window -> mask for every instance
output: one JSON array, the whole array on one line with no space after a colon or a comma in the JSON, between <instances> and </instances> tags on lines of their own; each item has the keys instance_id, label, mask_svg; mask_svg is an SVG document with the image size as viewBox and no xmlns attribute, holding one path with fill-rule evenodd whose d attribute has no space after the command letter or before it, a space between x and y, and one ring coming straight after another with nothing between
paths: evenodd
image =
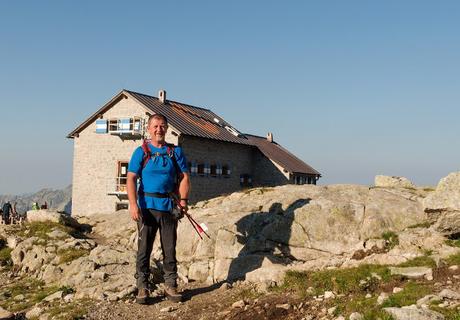
<instances>
[{"instance_id":1,"label":"window","mask_svg":"<svg viewBox=\"0 0 460 320\"><path fill-rule=\"evenodd\" d=\"M212 176L216 176L217 174L217 165L211 165L210 168L210 175Z\"/></svg>"},{"instance_id":2,"label":"window","mask_svg":"<svg viewBox=\"0 0 460 320\"><path fill-rule=\"evenodd\" d=\"M122 118L110 119L108 122L108 129L109 133L116 134L142 134L142 126L143 120L139 117L135 117L129 118Z\"/></svg>"},{"instance_id":3,"label":"window","mask_svg":"<svg viewBox=\"0 0 460 320\"><path fill-rule=\"evenodd\" d=\"M205 171L205 165L203 164L198 164L197 167L197 174L204 175Z\"/></svg>"},{"instance_id":4,"label":"window","mask_svg":"<svg viewBox=\"0 0 460 320\"><path fill-rule=\"evenodd\" d=\"M231 168L227 165L223 165L222 168L222 175L225 176L229 176L231 172L230 169Z\"/></svg>"},{"instance_id":5,"label":"window","mask_svg":"<svg viewBox=\"0 0 460 320\"><path fill-rule=\"evenodd\" d=\"M117 179L117 184L116 191L122 192L126 192L128 166L128 162L126 161L120 161L118 162Z\"/></svg>"},{"instance_id":6,"label":"window","mask_svg":"<svg viewBox=\"0 0 460 320\"><path fill-rule=\"evenodd\" d=\"M247 174L241 174L240 177L240 186L244 188L245 187L252 187L252 179L251 175Z\"/></svg>"},{"instance_id":7,"label":"window","mask_svg":"<svg viewBox=\"0 0 460 320\"><path fill-rule=\"evenodd\" d=\"M195 175L198 174L198 166L196 162L195 161L191 161L193 162L189 163L190 173L191 175Z\"/></svg>"},{"instance_id":8,"label":"window","mask_svg":"<svg viewBox=\"0 0 460 320\"><path fill-rule=\"evenodd\" d=\"M126 202L118 202L120 203L116 203L116 211L124 210L128 210L129 206L130 205Z\"/></svg>"}]
</instances>

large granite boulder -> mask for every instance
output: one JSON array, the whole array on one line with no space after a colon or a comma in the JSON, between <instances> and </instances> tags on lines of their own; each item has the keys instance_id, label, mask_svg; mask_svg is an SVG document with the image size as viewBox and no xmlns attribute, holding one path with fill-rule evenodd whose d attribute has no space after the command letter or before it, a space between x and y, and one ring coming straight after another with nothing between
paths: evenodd
<instances>
[{"instance_id":1,"label":"large granite boulder","mask_svg":"<svg viewBox=\"0 0 460 320\"><path fill-rule=\"evenodd\" d=\"M190 211L197 221L206 223L211 239L200 240L193 229L187 221L180 224L178 230L179 238L177 251L184 275L192 279L200 280L207 279L204 271L208 270L209 276L215 281L243 278L258 279L261 272L255 272L261 268L270 269L272 275L281 274L291 266L300 264L309 268L322 268L330 263L340 265L350 258L356 250L363 248L363 244L370 238L380 238L385 231L401 231L409 226L425 222L427 217L422 205L423 197L409 189L381 188L372 188L354 185L335 185L323 187L310 185L298 186L289 185L270 189L264 188L235 193L229 196L216 198L206 202L199 203Z\"/></svg>"},{"instance_id":2,"label":"large granite boulder","mask_svg":"<svg viewBox=\"0 0 460 320\"><path fill-rule=\"evenodd\" d=\"M460 172L450 173L446 178L441 179L435 191L427 196L423 201L424 209L428 216L429 220L433 222L436 229L444 234L448 235L460 233Z\"/></svg>"},{"instance_id":3,"label":"large granite boulder","mask_svg":"<svg viewBox=\"0 0 460 320\"><path fill-rule=\"evenodd\" d=\"M416 187L411 181L404 177L394 176L377 175L376 177L375 175L374 183L376 187L401 188L416 188Z\"/></svg>"},{"instance_id":4,"label":"large granite boulder","mask_svg":"<svg viewBox=\"0 0 460 320\"><path fill-rule=\"evenodd\" d=\"M52 222L75 227L79 226L78 222L68 214L52 210L46 209L42 209L40 210L31 210L27 211L27 220L29 223L36 222Z\"/></svg>"}]
</instances>

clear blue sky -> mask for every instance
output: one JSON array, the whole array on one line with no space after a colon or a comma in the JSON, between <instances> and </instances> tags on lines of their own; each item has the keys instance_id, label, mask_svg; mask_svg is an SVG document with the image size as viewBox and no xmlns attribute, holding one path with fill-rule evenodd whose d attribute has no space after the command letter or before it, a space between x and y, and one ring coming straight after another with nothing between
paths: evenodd
<instances>
[{"instance_id":1,"label":"clear blue sky","mask_svg":"<svg viewBox=\"0 0 460 320\"><path fill-rule=\"evenodd\" d=\"M44 187L61 188L71 183L73 141L65 138L67 134L123 88L155 95L161 87L167 90L168 98L212 109L241 131L261 135L272 131L276 140L322 173L321 184L340 183L372 184L375 174L402 175L421 185L433 185L450 172L460 170L460 110L460 1L129 1L0 1L0 112L2 124L0 128L1 154L0 194L32 192Z\"/></svg>"}]
</instances>

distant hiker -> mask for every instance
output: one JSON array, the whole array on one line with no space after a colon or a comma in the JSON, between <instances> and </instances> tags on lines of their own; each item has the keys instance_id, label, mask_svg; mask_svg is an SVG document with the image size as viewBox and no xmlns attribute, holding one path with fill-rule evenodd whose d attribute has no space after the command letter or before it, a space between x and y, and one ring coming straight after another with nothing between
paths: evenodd
<instances>
[{"instance_id":1,"label":"distant hiker","mask_svg":"<svg viewBox=\"0 0 460 320\"><path fill-rule=\"evenodd\" d=\"M177 290L177 263L176 256L177 222L180 217L176 218L173 212L175 205L172 199L171 192L178 192L180 205L184 208L182 214L188 210L187 205L190 183L186 159L181 148L166 143L165 138L168 126L166 117L160 114L155 114L149 117L147 128L151 138L150 142L144 141L143 145L137 148L132 155L128 168L127 187L130 216L137 222L138 230L138 246L135 277L137 282L138 294L136 298L137 303L144 304L148 303L149 293L148 281L150 273L150 257L157 230L159 229L163 255L163 268L165 283L165 297L174 302L182 301L182 295ZM138 177L140 178L139 189L136 190Z\"/></svg>"},{"instance_id":2,"label":"distant hiker","mask_svg":"<svg viewBox=\"0 0 460 320\"><path fill-rule=\"evenodd\" d=\"M37 202L34 202L32 205L32 210L39 210L39 206Z\"/></svg>"},{"instance_id":3,"label":"distant hiker","mask_svg":"<svg viewBox=\"0 0 460 320\"><path fill-rule=\"evenodd\" d=\"M8 201L3 205L2 209L3 213L2 214L4 223L6 224L10 224L10 216L12 212L12 207L9 201Z\"/></svg>"},{"instance_id":4,"label":"distant hiker","mask_svg":"<svg viewBox=\"0 0 460 320\"><path fill-rule=\"evenodd\" d=\"M41 205L40 209L45 209L45 211L48 207L46 200L45 203L42 205Z\"/></svg>"}]
</instances>

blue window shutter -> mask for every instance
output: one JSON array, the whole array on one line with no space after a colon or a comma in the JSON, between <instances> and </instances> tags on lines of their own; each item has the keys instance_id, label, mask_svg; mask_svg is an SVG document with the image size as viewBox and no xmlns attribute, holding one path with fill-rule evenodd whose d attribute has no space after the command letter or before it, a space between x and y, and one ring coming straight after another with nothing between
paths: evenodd
<instances>
[{"instance_id":1,"label":"blue window shutter","mask_svg":"<svg viewBox=\"0 0 460 320\"><path fill-rule=\"evenodd\" d=\"M222 175L222 165L219 163L217 163L216 166L216 173L218 177L221 177Z\"/></svg>"},{"instance_id":2,"label":"blue window shutter","mask_svg":"<svg viewBox=\"0 0 460 320\"><path fill-rule=\"evenodd\" d=\"M194 161L192 161L191 166L191 170L190 168L191 174L192 175L196 175L197 173L197 163Z\"/></svg>"},{"instance_id":3,"label":"blue window shutter","mask_svg":"<svg viewBox=\"0 0 460 320\"><path fill-rule=\"evenodd\" d=\"M107 133L107 120L105 119L97 119L96 122L96 133L102 133L100 134Z\"/></svg>"},{"instance_id":4,"label":"blue window shutter","mask_svg":"<svg viewBox=\"0 0 460 320\"><path fill-rule=\"evenodd\" d=\"M130 129L130 118L121 118L119 122L119 130L122 131L129 131Z\"/></svg>"}]
</instances>

